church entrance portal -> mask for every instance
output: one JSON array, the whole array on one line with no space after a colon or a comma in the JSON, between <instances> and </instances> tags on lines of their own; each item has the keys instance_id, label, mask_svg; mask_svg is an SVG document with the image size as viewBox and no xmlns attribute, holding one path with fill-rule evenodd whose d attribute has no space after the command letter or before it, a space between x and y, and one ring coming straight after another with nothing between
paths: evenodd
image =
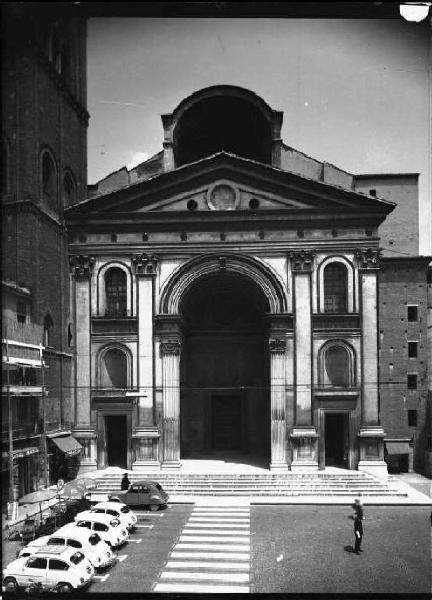
<instances>
[{"instance_id":1,"label":"church entrance portal","mask_svg":"<svg viewBox=\"0 0 432 600\"><path fill-rule=\"evenodd\" d=\"M349 450L349 422L347 413L331 412L325 413L325 466L334 466L348 468Z\"/></svg>"},{"instance_id":2,"label":"church entrance portal","mask_svg":"<svg viewBox=\"0 0 432 600\"><path fill-rule=\"evenodd\" d=\"M181 305L181 312L186 326L181 358L180 443L181 458L210 458L215 456L226 459L240 455L248 462L270 458L270 419L269 358L266 350L267 338L263 317L268 310L267 300L251 280L234 273L221 272L202 277L186 292Z\"/></svg>"}]
</instances>

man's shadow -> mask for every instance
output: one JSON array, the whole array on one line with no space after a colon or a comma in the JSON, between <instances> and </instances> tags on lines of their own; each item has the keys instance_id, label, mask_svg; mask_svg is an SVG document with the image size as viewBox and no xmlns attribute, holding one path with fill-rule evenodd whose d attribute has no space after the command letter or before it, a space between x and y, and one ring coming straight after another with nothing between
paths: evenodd
<instances>
[{"instance_id":1,"label":"man's shadow","mask_svg":"<svg viewBox=\"0 0 432 600\"><path fill-rule=\"evenodd\" d=\"M348 553L354 553L355 551L353 546L349 545L348 545L344 547L344 550Z\"/></svg>"}]
</instances>

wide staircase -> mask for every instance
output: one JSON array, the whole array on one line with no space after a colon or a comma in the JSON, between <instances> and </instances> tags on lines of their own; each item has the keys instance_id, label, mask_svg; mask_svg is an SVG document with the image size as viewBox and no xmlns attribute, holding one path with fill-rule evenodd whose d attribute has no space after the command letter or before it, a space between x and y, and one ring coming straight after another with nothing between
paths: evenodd
<instances>
[{"instance_id":1,"label":"wide staircase","mask_svg":"<svg viewBox=\"0 0 432 600\"><path fill-rule=\"evenodd\" d=\"M351 498L361 494L365 497L388 496L407 496L407 493L392 488L389 484L363 472L357 471L342 471L338 473L315 472L311 473L290 473L278 474L269 472L232 474L228 473L166 473L162 472L152 473L141 473L137 472L129 473L129 478L132 483L139 480L148 479L154 480L161 484L170 497L208 496L346 496ZM97 494L105 494L112 493L120 490L121 473L106 474L98 480Z\"/></svg>"}]
</instances>

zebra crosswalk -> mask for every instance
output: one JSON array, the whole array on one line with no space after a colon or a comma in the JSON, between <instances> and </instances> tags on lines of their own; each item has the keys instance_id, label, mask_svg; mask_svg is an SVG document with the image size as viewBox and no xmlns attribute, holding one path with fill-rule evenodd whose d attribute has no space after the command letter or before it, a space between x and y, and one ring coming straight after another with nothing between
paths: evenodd
<instances>
[{"instance_id":1,"label":"zebra crosswalk","mask_svg":"<svg viewBox=\"0 0 432 600\"><path fill-rule=\"evenodd\" d=\"M173 593L177 592L194 593L248 593L250 589L250 506L240 506L195 506L153 589L154 592Z\"/></svg>"}]
</instances>

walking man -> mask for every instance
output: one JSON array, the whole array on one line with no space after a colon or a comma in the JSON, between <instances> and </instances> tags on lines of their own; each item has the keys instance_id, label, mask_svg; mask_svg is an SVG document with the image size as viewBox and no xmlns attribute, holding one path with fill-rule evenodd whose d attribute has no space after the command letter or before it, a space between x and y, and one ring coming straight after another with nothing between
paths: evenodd
<instances>
[{"instance_id":1,"label":"walking man","mask_svg":"<svg viewBox=\"0 0 432 600\"><path fill-rule=\"evenodd\" d=\"M363 534L363 529L362 520L360 516L356 515L354 519L354 530L355 540L354 553L358 554L362 552L361 545Z\"/></svg>"}]
</instances>

